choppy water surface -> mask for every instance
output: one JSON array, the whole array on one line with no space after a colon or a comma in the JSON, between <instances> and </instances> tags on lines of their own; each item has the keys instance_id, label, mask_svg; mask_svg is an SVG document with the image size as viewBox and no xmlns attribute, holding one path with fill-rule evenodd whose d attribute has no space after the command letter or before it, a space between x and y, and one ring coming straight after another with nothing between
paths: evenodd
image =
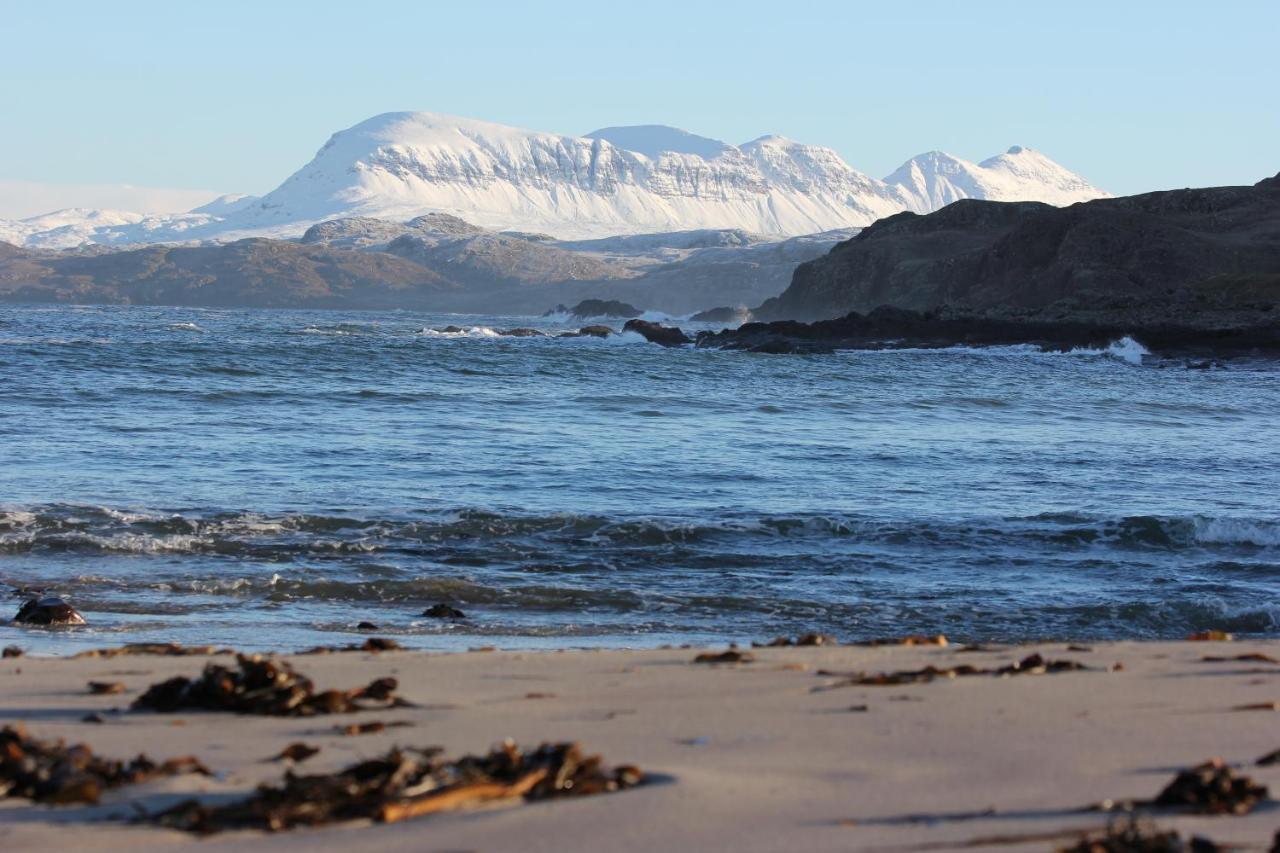
<instances>
[{"instance_id":1,"label":"choppy water surface","mask_svg":"<svg viewBox=\"0 0 1280 853\"><path fill-rule=\"evenodd\" d=\"M354 625L368 619L406 644L425 647L606 645L758 638L816 628L849 638L927 630L969 639L1171 637L1207 627L1275 635L1280 627L1280 371L1274 363L1237 363L1222 371L1135 364L1112 353L1049 355L1020 350L859 352L810 357L661 349L630 335L603 341L495 338L484 328L557 325L546 319L133 308L3 308L0 316L0 585L45 588L73 599L92 624L75 632L0 627L0 641L50 653L139 639L281 648L358 640ZM450 624L418 616L425 606L447 599L469 613L466 623ZM452 336L428 331L449 324L484 327Z\"/></svg>"}]
</instances>

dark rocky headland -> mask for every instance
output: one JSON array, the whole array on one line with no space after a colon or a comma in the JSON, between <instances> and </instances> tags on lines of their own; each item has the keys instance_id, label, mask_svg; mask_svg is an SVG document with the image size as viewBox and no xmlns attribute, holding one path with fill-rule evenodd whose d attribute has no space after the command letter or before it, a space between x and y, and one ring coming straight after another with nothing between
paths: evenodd
<instances>
[{"instance_id":1,"label":"dark rocky headland","mask_svg":"<svg viewBox=\"0 0 1280 853\"><path fill-rule=\"evenodd\" d=\"M1102 345L1128 334L1153 351L1225 354L1280 353L1280 179L1280 175L1251 186L1177 190L1086 202L1062 208L1039 204L962 200L929 215L899 214L879 221L819 259L799 265L787 290L752 311L756 320L737 329L699 335L698 345L780 352L897 346L984 345L1030 343L1056 349Z\"/></svg>"}]
</instances>

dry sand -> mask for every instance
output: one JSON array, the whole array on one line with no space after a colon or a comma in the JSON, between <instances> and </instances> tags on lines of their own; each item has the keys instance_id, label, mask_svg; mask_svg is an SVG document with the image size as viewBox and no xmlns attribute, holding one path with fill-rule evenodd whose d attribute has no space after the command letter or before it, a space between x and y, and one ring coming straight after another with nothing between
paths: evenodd
<instances>
[{"instance_id":1,"label":"dry sand","mask_svg":"<svg viewBox=\"0 0 1280 853\"><path fill-rule=\"evenodd\" d=\"M930 647L757 649L754 664L691 665L695 650L340 654L289 658L321 688L356 686L392 674L419 708L303 720L204 713L107 715L103 725L80 722L87 712L126 707L148 684L166 677L198 674L205 658L9 659L0 662L0 724L23 722L34 736L87 743L106 756L125 758L144 751L155 759L193 753L218 773L217 778L180 777L112 791L97 807L50 807L0 799L0 850L232 849L461 851L666 850L775 851L917 849L927 845L958 846L973 838L1105 825L1105 816L1071 811L1099 800L1153 797L1179 769L1219 755L1280 794L1280 766L1252 767L1256 758L1280 747L1280 712L1233 710L1235 706L1280 700L1280 665L1261 662L1203 662L1202 656L1262 652L1280 658L1278 642L1102 644L1081 652L1056 644L978 653ZM507 736L531 747L541 741L575 740L613 764L634 763L659 777L655 784L615 794L440 815L393 825L352 824L271 835L233 832L202 841L168 830L92 819L131 816L139 803L151 809L191 794L244 795L260 782L279 779L285 766L262 761L298 739L323 748L302 771L330 771L398 744L443 746L449 755L483 751ZM965 663L992 668L1034 652L1088 664L1090 671L1003 678L977 676L909 686L814 688L834 682L817 669L879 671ZM1168 817L1159 824L1265 850L1280 821L1280 808L1269 802L1247 817ZM336 736L335 724L374 719L414 721L415 726L359 737ZM991 809L996 815L968 820L904 820L906 816ZM129 689L122 697L89 695L89 680L122 681ZM1027 842L998 849L1052 849L1052 841Z\"/></svg>"}]
</instances>

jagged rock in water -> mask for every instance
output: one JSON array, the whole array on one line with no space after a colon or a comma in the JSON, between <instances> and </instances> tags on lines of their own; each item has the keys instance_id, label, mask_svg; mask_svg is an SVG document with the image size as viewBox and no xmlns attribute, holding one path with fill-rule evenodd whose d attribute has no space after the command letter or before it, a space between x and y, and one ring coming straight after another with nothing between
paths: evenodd
<instances>
[{"instance_id":1,"label":"jagged rock in water","mask_svg":"<svg viewBox=\"0 0 1280 853\"><path fill-rule=\"evenodd\" d=\"M635 319L631 319L623 327L623 331L630 331L642 335L647 341L667 347L681 346L693 343L693 339L689 338L682 330L676 327L667 327L657 323Z\"/></svg>"},{"instance_id":2,"label":"jagged rock in water","mask_svg":"<svg viewBox=\"0 0 1280 853\"><path fill-rule=\"evenodd\" d=\"M606 338L615 333L613 329L607 326L599 325L584 326L575 332L563 332L556 337L565 338L588 337Z\"/></svg>"},{"instance_id":3,"label":"jagged rock in water","mask_svg":"<svg viewBox=\"0 0 1280 853\"><path fill-rule=\"evenodd\" d=\"M81 614L61 598L53 597L31 598L23 604L15 616L14 621L21 624L58 626L63 625L85 625L86 621Z\"/></svg>"},{"instance_id":4,"label":"jagged rock in water","mask_svg":"<svg viewBox=\"0 0 1280 853\"><path fill-rule=\"evenodd\" d=\"M981 312L957 307L918 311L882 306L864 315L854 312L836 319L805 323L793 321L752 322L735 329L698 333L697 346L779 354L828 352L845 349L934 348L957 346L995 346L1030 344L1048 351L1068 351L1074 349L1104 349L1127 338L1155 354L1235 354L1280 352L1280 311L1273 319L1260 314L1252 320L1238 311L1222 317L1227 326L1213 326L1210 312L1193 323L1174 323L1155 315L1151 323L1102 312L1067 320L1051 309L1016 312ZM1153 303L1149 311L1160 311Z\"/></svg>"},{"instance_id":5,"label":"jagged rock in water","mask_svg":"<svg viewBox=\"0 0 1280 853\"><path fill-rule=\"evenodd\" d=\"M569 313L573 316L579 318L603 317L614 318L633 318L638 317L644 312L630 304L615 300L586 299L580 302L571 309Z\"/></svg>"},{"instance_id":6,"label":"jagged rock in water","mask_svg":"<svg viewBox=\"0 0 1280 853\"><path fill-rule=\"evenodd\" d=\"M750 321L753 315L750 310L744 306L730 307L725 306L709 309L693 314L689 319L694 322L723 323L731 323L740 324Z\"/></svg>"},{"instance_id":7,"label":"jagged rock in water","mask_svg":"<svg viewBox=\"0 0 1280 853\"><path fill-rule=\"evenodd\" d=\"M438 603L424 610L421 615L425 617L445 619L461 619L466 618L464 612L459 609L444 603Z\"/></svg>"}]
</instances>

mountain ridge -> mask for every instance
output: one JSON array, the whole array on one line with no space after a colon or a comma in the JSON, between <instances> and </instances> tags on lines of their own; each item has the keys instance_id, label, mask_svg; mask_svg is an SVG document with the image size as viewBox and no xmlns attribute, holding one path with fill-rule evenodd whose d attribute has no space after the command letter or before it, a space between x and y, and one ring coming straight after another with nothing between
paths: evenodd
<instances>
[{"instance_id":1,"label":"mountain ridge","mask_svg":"<svg viewBox=\"0 0 1280 853\"><path fill-rule=\"evenodd\" d=\"M1063 204L1107 195L1039 153L1017 146L978 165L947 155L933 164L914 158L883 181L853 169L834 150L767 134L738 147L662 125L605 128L580 137L534 131L436 113L395 112L376 115L332 135L308 163L263 197L225 196L185 214L150 216L120 212L107 223L90 211L63 215L56 226L46 224L51 215L18 221L0 221L0 239L31 248L66 248L92 243L119 245L138 243L225 241L254 236L298 237L311 225L330 219L360 217L406 221L430 212L453 215L489 229L541 232L563 239L592 239L617 235L705 229L738 229L779 238L865 225L903 210L927 212L961 197L1043 200Z\"/></svg>"}]
</instances>

